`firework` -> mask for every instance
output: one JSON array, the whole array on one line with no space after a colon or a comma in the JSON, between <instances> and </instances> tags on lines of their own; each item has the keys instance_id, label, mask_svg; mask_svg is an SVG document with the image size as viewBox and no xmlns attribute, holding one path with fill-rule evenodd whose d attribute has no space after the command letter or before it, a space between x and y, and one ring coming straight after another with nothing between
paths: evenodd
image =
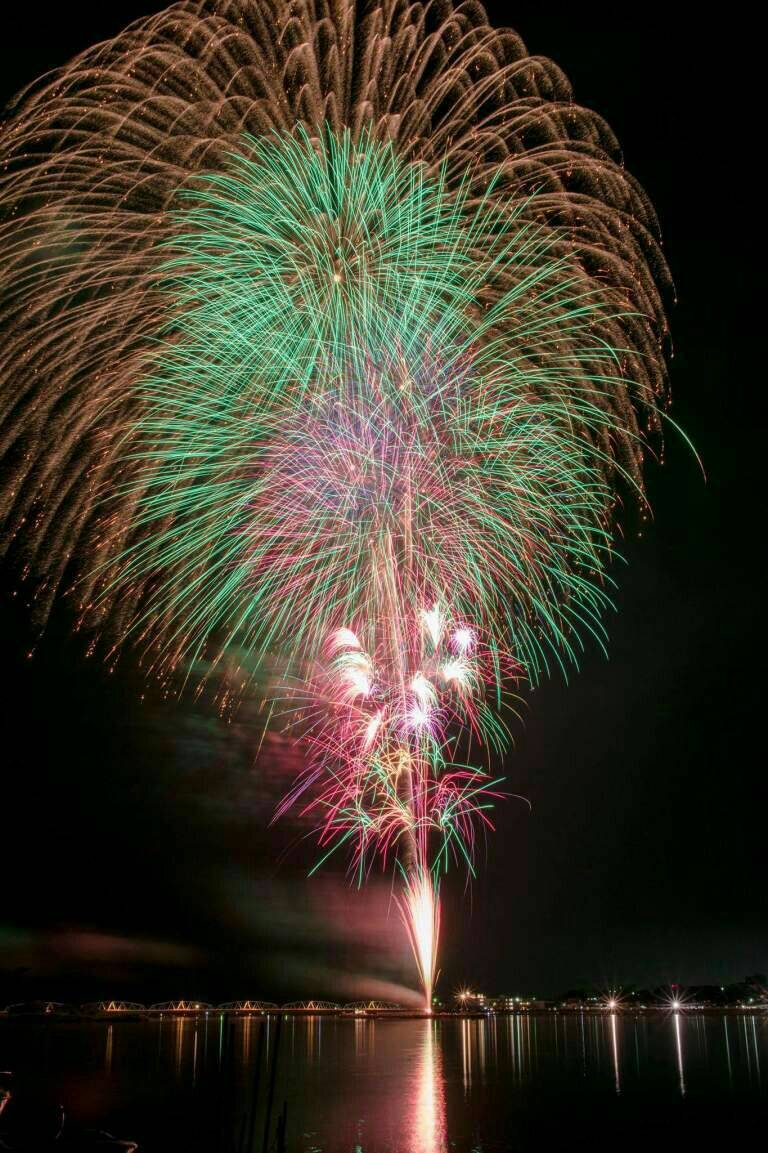
<instances>
[{"instance_id":1,"label":"firework","mask_svg":"<svg viewBox=\"0 0 768 1153\"><path fill-rule=\"evenodd\" d=\"M616 141L599 117L572 104L566 79L550 61L529 57L515 33L490 29L479 6L222 2L178 4L82 55L20 96L0 134L0 367L5 381L0 426L8 483L0 495L10 543L43 621L58 590L72 587L81 626L110 653L131 642L151 674L168 684L228 664L228 680L245 692L252 668L281 668L272 715L303 743L307 765L286 799L316 816L323 859L345 845L361 881L374 860L395 861L403 879L403 908L425 991L432 990L439 928L438 879L451 860L473 863L473 844L500 789L490 764L505 746L504 699L516 683L574 663L588 635L602 643L614 512L622 492L642 493L642 459L665 402L662 344L666 334L658 287L667 281L650 204L616 159Z\"/></svg>"}]
</instances>

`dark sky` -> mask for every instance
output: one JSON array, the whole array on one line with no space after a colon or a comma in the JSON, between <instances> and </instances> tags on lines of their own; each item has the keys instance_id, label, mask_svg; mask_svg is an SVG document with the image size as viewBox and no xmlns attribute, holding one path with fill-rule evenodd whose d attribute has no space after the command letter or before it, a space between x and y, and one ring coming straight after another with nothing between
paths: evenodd
<instances>
[{"instance_id":1,"label":"dark sky","mask_svg":"<svg viewBox=\"0 0 768 1153\"><path fill-rule=\"evenodd\" d=\"M506 771L511 788L532 802L505 804L470 891L457 873L446 883L442 988L448 992L464 979L493 991L552 993L583 983L729 981L768 967L765 909L763 699L755 672L762 603L757 591L762 516L758 514L757 363L739 364L751 291L749 221L756 218L755 166L736 145L738 36L729 28L669 24L670 4L651 3L606 17L606 6L525 4L490 8L496 23L513 23L532 52L552 56L572 79L577 100L603 113L622 141L626 162L656 204L679 299L674 311L673 414L693 439L707 467L706 484L686 447L670 432L665 465L648 478L656 519L642 537L626 541L609 660L592 652L569 686L553 681L530 696ZM128 661L113 675L87 660L62 608L29 660L30 632L14 575L4 573L0 608L7 684L0 808L3 896L0 906L0 1001L39 994L68 1000L107 993L150 999L182 994L213 998L392 991L411 978L407 947L390 904L386 877L359 894L337 873L306 879L312 852L295 826L266 827L280 786L253 763L254 730L247 708L236 726L225 727L190 703L159 702ZM16 31L0 44L0 96L5 100L25 82L159 4L113 2L96 12L75 0L41 15L36 4L15 9Z\"/></svg>"}]
</instances>

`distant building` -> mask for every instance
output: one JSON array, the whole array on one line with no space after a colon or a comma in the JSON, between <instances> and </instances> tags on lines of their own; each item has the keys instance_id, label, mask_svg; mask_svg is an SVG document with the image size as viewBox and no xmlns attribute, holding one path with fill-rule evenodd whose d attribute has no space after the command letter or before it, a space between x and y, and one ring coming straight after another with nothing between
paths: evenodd
<instances>
[{"instance_id":1,"label":"distant building","mask_svg":"<svg viewBox=\"0 0 768 1153\"><path fill-rule=\"evenodd\" d=\"M487 1000L485 994L471 991L467 989L461 989L455 996L456 1005L459 1010L469 1012L487 1011L488 1007Z\"/></svg>"},{"instance_id":2,"label":"distant building","mask_svg":"<svg viewBox=\"0 0 768 1153\"><path fill-rule=\"evenodd\" d=\"M498 995L487 1000L488 1007L496 1012L517 1012L544 1011L550 1009L552 1002L530 996L510 995Z\"/></svg>"}]
</instances>

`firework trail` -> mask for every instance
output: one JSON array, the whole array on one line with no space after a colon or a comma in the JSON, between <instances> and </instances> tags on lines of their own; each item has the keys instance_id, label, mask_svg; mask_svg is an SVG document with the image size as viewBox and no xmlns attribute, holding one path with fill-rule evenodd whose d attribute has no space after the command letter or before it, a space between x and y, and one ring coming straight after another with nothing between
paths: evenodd
<instances>
[{"instance_id":1,"label":"firework trail","mask_svg":"<svg viewBox=\"0 0 768 1153\"><path fill-rule=\"evenodd\" d=\"M306 767L286 799L316 815L323 857L346 845L361 880L374 859L394 861L403 878L402 906L427 997L432 986L439 929L438 878L452 859L472 864L473 843L499 790L487 767L504 745L503 697L515 683L576 662L587 634L601 640L615 510L624 492L642 493L642 459L666 404L661 293L668 281L651 206L619 161L616 140L598 116L573 104L567 80L551 61L529 57L516 33L491 29L479 4L330 3L204 0L179 3L85 53L18 96L0 133L0 445L8 480L0 492L5 539L43 623L58 592L71 587L92 648L135 644L150 673L167 683L227 664L229 689L245 690L252 668L282 668L273 713L307 748Z\"/></svg>"}]
</instances>

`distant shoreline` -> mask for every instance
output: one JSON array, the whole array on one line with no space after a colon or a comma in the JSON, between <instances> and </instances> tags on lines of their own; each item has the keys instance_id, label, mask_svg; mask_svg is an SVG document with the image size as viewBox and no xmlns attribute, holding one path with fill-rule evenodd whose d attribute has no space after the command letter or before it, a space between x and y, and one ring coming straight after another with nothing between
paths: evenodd
<instances>
[{"instance_id":1,"label":"distant shoreline","mask_svg":"<svg viewBox=\"0 0 768 1153\"><path fill-rule=\"evenodd\" d=\"M0 1023L17 1024L74 1024L152 1021L273 1018L280 1016L297 1019L320 1018L339 1020L434 1020L439 1021L462 1020L482 1020L504 1018L537 1018L559 1016L618 1017L723 1016L739 1016L764 1015L768 1006L759 1004L752 1006L684 1006L676 1010L663 1006L632 1006L610 1009L602 1006L564 1007L457 1012L442 1010L428 1014L424 1011L403 1009L349 1009L339 1008L307 1009L276 1007L263 1010L238 1010L210 1008L175 1010L151 1010L84 1013L76 1011L24 1012L11 1013L0 1010Z\"/></svg>"}]
</instances>

